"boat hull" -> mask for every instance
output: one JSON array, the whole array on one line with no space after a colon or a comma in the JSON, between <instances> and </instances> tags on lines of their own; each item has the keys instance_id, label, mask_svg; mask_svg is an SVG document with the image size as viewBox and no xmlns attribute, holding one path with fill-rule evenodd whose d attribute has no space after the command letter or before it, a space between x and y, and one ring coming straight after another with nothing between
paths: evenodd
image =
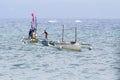
<instances>
[{"instance_id":1,"label":"boat hull","mask_svg":"<svg viewBox=\"0 0 120 80\"><path fill-rule=\"evenodd\" d=\"M30 42L34 42L32 43L38 42L38 39L30 39Z\"/></svg>"},{"instance_id":2,"label":"boat hull","mask_svg":"<svg viewBox=\"0 0 120 80\"><path fill-rule=\"evenodd\" d=\"M58 44L52 47L55 47L53 48L63 49L72 50L81 51L81 45L79 43L75 43L71 42L73 43L69 42L62 42Z\"/></svg>"}]
</instances>

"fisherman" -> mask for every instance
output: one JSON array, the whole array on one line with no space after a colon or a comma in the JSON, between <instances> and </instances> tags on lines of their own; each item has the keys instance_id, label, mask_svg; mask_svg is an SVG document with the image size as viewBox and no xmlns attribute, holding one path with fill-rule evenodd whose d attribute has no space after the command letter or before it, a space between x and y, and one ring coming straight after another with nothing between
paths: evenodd
<instances>
[{"instance_id":1,"label":"fisherman","mask_svg":"<svg viewBox=\"0 0 120 80\"><path fill-rule=\"evenodd\" d=\"M29 38L31 39L36 38L35 28L30 28L29 33Z\"/></svg>"},{"instance_id":2,"label":"fisherman","mask_svg":"<svg viewBox=\"0 0 120 80\"><path fill-rule=\"evenodd\" d=\"M45 34L45 39L48 39L48 34L46 30L43 31L45 32L41 34Z\"/></svg>"},{"instance_id":3,"label":"fisherman","mask_svg":"<svg viewBox=\"0 0 120 80\"><path fill-rule=\"evenodd\" d=\"M29 33L29 38L32 38L32 28L30 28Z\"/></svg>"},{"instance_id":4,"label":"fisherman","mask_svg":"<svg viewBox=\"0 0 120 80\"><path fill-rule=\"evenodd\" d=\"M48 39L48 34L46 30L44 30L45 38Z\"/></svg>"}]
</instances>

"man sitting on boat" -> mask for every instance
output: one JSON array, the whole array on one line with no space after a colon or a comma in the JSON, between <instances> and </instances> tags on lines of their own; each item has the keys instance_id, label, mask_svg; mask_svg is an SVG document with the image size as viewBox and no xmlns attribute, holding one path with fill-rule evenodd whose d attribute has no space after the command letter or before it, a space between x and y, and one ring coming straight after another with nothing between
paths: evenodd
<instances>
[{"instance_id":1,"label":"man sitting on boat","mask_svg":"<svg viewBox=\"0 0 120 80\"><path fill-rule=\"evenodd\" d=\"M34 32L34 29L30 28L29 33L29 37L30 39L34 38L34 34L33 36Z\"/></svg>"},{"instance_id":2,"label":"man sitting on boat","mask_svg":"<svg viewBox=\"0 0 120 80\"><path fill-rule=\"evenodd\" d=\"M29 31L29 38L32 42L36 42L37 41L36 36L36 28L31 28Z\"/></svg>"}]
</instances>

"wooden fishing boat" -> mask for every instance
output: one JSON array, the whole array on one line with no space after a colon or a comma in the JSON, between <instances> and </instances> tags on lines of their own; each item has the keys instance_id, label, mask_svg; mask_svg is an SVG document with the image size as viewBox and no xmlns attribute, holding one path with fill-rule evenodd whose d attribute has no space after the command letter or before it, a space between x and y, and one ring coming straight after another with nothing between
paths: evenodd
<instances>
[{"instance_id":1,"label":"wooden fishing boat","mask_svg":"<svg viewBox=\"0 0 120 80\"><path fill-rule=\"evenodd\" d=\"M30 42L30 43L35 43L38 42L38 38L37 38L37 27L38 25L37 25L37 18L36 17L34 17L34 14L32 13L32 22L31 22L31 26L29 31L29 36L26 38L23 37L23 39L21 40L22 44L25 44ZM34 18L35 18L35 19ZM35 21L34 21L35 20Z\"/></svg>"},{"instance_id":2,"label":"wooden fishing boat","mask_svg":"<svg viewBox=\"0 0 120 80\"><path fill-rule=\"evenodd\" d=\"M34 19L34 14L32 12L32 18L31 27L29 32L29 36L30 42L34 42L32 43L38 42L37 35L36 37L37 33L37 20L35 16L35 22Z\"/></svg>"}]
</instances>

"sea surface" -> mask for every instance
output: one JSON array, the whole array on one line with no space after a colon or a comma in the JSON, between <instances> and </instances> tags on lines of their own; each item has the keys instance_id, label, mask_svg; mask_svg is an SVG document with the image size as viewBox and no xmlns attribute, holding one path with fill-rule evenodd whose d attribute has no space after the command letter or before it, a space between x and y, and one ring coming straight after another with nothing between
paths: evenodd
<instances>
[{"instance_id":1,"label":"sea surface","mask_svg":"<svg viewBox=\"0 0 120 80\"><path fill-rule=\"evenodd\" d=\"M83 49L80 51L63 50L59 50L55 48L50 47L41 45L41 43L40 42L36 43L30 43L29 40L24 44L20 41L24 38L28 38L28 34L30 27L30 19L0 19L0 80L120 80L120 19L38 19L38 23L37 36L45 36L40 34L44 33L43 32L45 28L46 29L48 33L48 38L52 40L61 40L62 30L62 28L63 24L65 28L77 27L77 41L81 43L91 44L93 50ZM67 41L74 41L74 31L75 30L71 29L65 31L65 35L64 40Z\"/></svg>"}]
</instances>

